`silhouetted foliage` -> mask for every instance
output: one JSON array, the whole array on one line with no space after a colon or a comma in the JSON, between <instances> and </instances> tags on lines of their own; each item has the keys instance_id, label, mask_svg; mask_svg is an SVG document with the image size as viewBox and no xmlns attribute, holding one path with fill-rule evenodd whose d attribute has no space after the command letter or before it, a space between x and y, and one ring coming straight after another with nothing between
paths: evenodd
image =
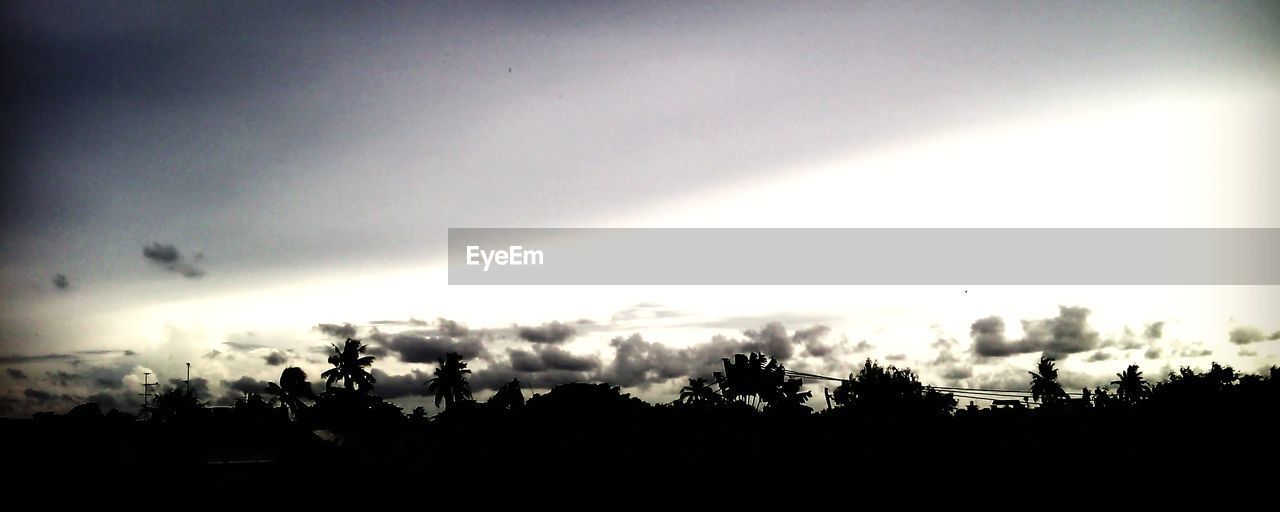
<instances>
[{"instance_id":1,"label":"silhouetted foliage","mask_svg":"<svg viewBox=\"0 0 1280 512\"><path fill-rule=\"evenodd\" d=\"M1138 370L1138 365L1129 365L1125 371L1117 374L1118 379L1110 383L1117 385L1117 391L1116 398L1119 403L1131 406L1146 398L1150 392L1150 386L1142 377L1142 372Z\"/></svg>"},{"instance_id":2,"label":"silhouetted foliage","mask_svg":"<svg viewBox=\"0 0 1280 512\"><path fill-rule=\"evenodd\" d=\"M732 361L728 358L722 358L723 372L716 372L712 375L726 400L743 402L759 410L772 403L778 403L782 406L792 409L809 398L812 393L798 391L801 384L799 380L787 378L784 367L774 358L754 352L750 354L734 354ZM797 384L790 384L792 379Z\"/></svg>"},{"instance_id":3,"label":"silhouetted foliage","mask_svg":"<svg viewBox=\"0 0 1280 512\"><path fill-rule=\"evenodd\" d=\"M521 408L525 403L525 399L518 378L513 380L499 387L486 403L493 408L504 410L515 410Z\"/></svg>"},{"instance_id":4,"label":"silhouetted foliage","mask_svg":"<svg viewBox=\"0 0 1280 512\"><path fill-rule=\"evenodd\" d=\"M691 378L687 386L682 387L680 394L675 403L691 406L713 406L723 402L724 398L711 387L705 378L699 378L695 379Z\"/></svg>"},{"instance_id":5,"label":"silhouetted foliage","mask_svg":"<svg viewBox=\"0 0 1280 512\"><path fill-rule=\"evenodd\" d=\"M273 397L269 400L271 405L277 405L288 409L291 416L296 418L298 414L308 406L310 402L314 402L317 398L305 373L301 368L290 367L283 370L278 383L268 383L265 392Z\"/></svg>"},{"instance_id":6,"label":"silhouetted foliage","mask_svg":"<svg viewBox=\"0 0 1280 512\"><path fill-rule=\"evenodd\" d=\"M1053 358L1042 357L1039 361L1036 372L1027 372L1032 376L1030 390L1033 398L1043 404L1048 405L1058 405L1066 402L1069 397L1057 381L1058 373Z\"/></svg>"},{"instance_id":7,"label":"silhouetted foliage","mask_svg":"<svg viewBox=\"0 0 1280 512\"><path fill-rule=\"evenodd\" d=\"M325 371L321 376L326 379L326 387L331 389L336 381L342 380L345 389L366 393L372 390L376 379L365 368L370 367L374 359L374 356L362 356L368 348L359 341L347 338L342 349L333 344L334 354L329 356L328 361L334 367Z\"/></svg>"},{"instance_id":8,"label":"silhouetted foliage","mask_svg":"<svg viewBox=\"0 0 1280 512\"><path fill-rule=\"evenodd\" d=\"M444 357L439 358L437 367L434 372L435 377L429 380L427 384L427 393L435 395L435 404L438 408L443 400L446 409L458 402L470 401L472 397L467 377L471 372L461 358L459 354L451 352Z\"/></svg>"},{"instance_id":9,"label":"silhouetted foliage","mask_svg":"<svg viewBox=\"0 0 1280 512\"><path fill-rule=\"evenodd\" d=\"M194 389L188 384L169 387L156 395L151 405L144 408L151 421L163 423L181 421L192 421L208 405L198 398Z\"/></svg>"},{"instance_id":10,"label":"silhouetted foliage","mask_svg":"<svg viewBox=\"0 0 1280 512\"><path fill-rule=\"evenodd\" d=\"M900 369L894 366L882 367L868 357L859 373L842 382L832 393L832 401L840 408L861 413L908 413L928 415L949 415L955 409L957 402L951 395L941 393L920 383L916 374L908 368Z\"/></svg>"}]
</instances>

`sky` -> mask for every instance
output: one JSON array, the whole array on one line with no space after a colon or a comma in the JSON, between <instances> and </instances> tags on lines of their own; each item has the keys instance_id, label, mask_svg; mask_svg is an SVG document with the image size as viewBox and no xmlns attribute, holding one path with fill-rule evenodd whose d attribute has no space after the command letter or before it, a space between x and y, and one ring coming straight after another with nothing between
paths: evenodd
<instances>
[{"instance_id":1,"label":"sky","mask_svg":"<svg viewBox=\"0 0 1280 512\"><path fill-rule=\"evenodd\" d=\"M446 285L445 230L455 227L1277 227L1280 9L1266 2L879 3L451 2L7 2L2 11L4 139L0 214L0 415L65 409L85 399L135 409L143 371L165 382L184 376L187 362L211 401L225 404L297 364L318 382L328 344L352 334L377 353L378 392L410 408L430 402L419 396L439 354L454 349L470 359L477 397L515 376L539 389L567 380L609 380L650 401L671 400L689 377L705 376L731 351L768 350L792 368L839 376L854 371L866 357L913 368L927 384L1021 387L1040 354L1056 356L1068 387L1104 384L1131 362L1153 379L1173 368L1219 361L1248 372L1280 363L1280 310L1276 286L983 286L470 287ZM944 247L948 251L1052 251L1053 247Z\"/></svg>"}]
</instances>

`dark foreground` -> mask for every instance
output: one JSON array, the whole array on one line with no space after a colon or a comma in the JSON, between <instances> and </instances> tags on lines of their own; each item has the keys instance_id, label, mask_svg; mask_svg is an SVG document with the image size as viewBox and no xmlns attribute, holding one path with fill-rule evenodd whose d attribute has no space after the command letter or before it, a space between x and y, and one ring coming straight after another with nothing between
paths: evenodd
<instances>
[{"instance_id":1,"label":"dark foreground","mask_svg":"<svg viewBox=\"0 0 1280 512\"><path fill-rule=\"evenodd\" d=\"M273 495L286 489L322 498L330 485L388 493L429 489L469 493L574 494L714 495L727 490L783 495L908 493L930 497L1075 495L1169 498L1274 495L1280 451L1273 403L1249 407L1197 407L1095 410L982 411L945 417L871 416L843 412L775 417L742 410L667 407L549 414L475 408L428 421L366 421L344 424L338 429L317 429L289 420L278 411L231 411L197 421L160 424L110 416L58 417L0 422L17 488L117 492L128 488L153 495Z\"/></svg>"}]
</instances>

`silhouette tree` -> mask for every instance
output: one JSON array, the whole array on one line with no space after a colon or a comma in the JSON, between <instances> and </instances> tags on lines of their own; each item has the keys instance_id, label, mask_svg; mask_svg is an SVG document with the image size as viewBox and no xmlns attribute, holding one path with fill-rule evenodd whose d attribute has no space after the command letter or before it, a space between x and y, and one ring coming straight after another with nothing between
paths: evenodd
<instances>
[{"instance_id":1,"label":"silhouette tree","mask_svg":"<svg viewBox=\"0 0 1280 512\"><path fill-rule=\"evenodd\" d=\"M370 366L374 360L374 356L361 356L368 348L357 340L348 338L342 348L333 345L334 354L329 356L328 362L334 366L322 373L322 377L326 378L326 387L331 389L336 381L341 379L346 390L350 391L354 390L366 393L372 389L375 379L365 368Z\"/></svg>"},{"instance_id":2,"label":"silhouette tree","mask_svg":"<svg viewBox=\"0 0 1280 512\"><path fill-rule=\"evenodd\" d=\"M890 414L907 413L930 415L950 415L957 403L952 395L941 393L920 383L917 375L908 368L900 369L894 366L883 367L867 357L862 368L856 376L852 374L832 392L832 400L841 409Z\"/></svg>"},{"instance_id":3,"label":"silhouette tree","mask_svg":"<svg viewBox=\"0 0 1280 512\"><path fill-rule=\"evenodd\" d=\"M1126 370L1121 373L1117 373L1118 380L1113 381L1110 383L1117 385L1117 389L1116 398L1119 403L1132 406L1148 396L1150 392L1150 386L1142 377L1142 372L1138 370L1138 365L1134 364L1128 366Z\"/></svg>"},{"instance_id":4,"label":"silhouette tree","mask_svg":"<svg viewBox=\"0 0 1280 512\"><path fill-rule=\"evenodd\" d=\"M283 370L280 376L279 383L268 383L265 389L266 394L272 395L269 404L287 408L291 416L295 417L308 406L308 401L313 401L317 399L304 371L297 367L290 367Z\"/></svg>"},{"instance_id":5,"label":"silhouette tree","mask_svg":"<svg viewBox=\"0 0 1280 512\"><path fill-rule=\"evenodd\" d=\"M718 403L724 399L710 386L705 378L699 378L695 379L691 378L688 385L683 387L676 402L688 405L710 405Z\"/></svg>"},{"instance_id":6,"label":"silhouette tree","mask_svg":"<svg viewBox=\"0 0 1280 512\"><path fill-rule=\"evenodd\" d=\"M1067 397L1066 393L1057 381L1058 373L1052 358L1042 357L1037 365L1037 372L1027 372L1032 376L1030 389L1032 398L1046 405L1054 405L1062 403Z\"/></svg>"},{"instance_id":7,"label":"silhouette tree","mask_svg":"<svg viewBox=\"0 0 1280 512\"><path fill-rule=\"evenodd\" d=\"M785 370L775 359L754 352L749 355L735 354L732 362L727 358L722 359L724 371L715 373L714 377L724 397L731 401L741 401L759 409L772 398L782 395L780 387L786 382Z\"/></svg>"},{"instance_id":8,"label":"silhouette tree","mask_svg":"<svg viewBox=\"0 0 1280 512\"><path fill-rule=\"evenodd\" d=\"M1115 400L1115 399L1109 392L1108 388L1099 386L1094 392L1092 396L1092 406L1096 408L1107 408L1112 406Z\"/></svg>"},{"instance_id":9,"label":"silhouette tree","mask_svg":"<svg viewBox=\"0 0 1280 512\"><path fill-rule=\"evenodd\" d=\"M460 354L450 352L444 357L438 359L439 364L434 373L435 377L427 382L427 394L435 393L435 405L439 407L443 400L446 409L457 402L471 401L471 393L467 377L471 372L462 360Z\"/></svg>"},{"instance_id":10,"label":"silhouette tree","mask_svg":"<svg viewBox=\"0 0 1280 512\"><path fill-rule=\"evenodd\" d=\"M518 378L513 380L500 386L493 396L488 400L487 404L498 409L509 410L513 410L518 409L524 405L525 401Z\"/></svg>"},{"instance_id":11,"label":"silhouette tree","mask_svg":"<svg viewBox=\"0 0 1280 512\"><path fill-rule=\"evenodd\" d=\"M144 407L144 412L148 413L151 420L162 423L189 420L206 407L206 403L198 399L192 386L184 385L171 387L156 395L152 404Z\"/></svg>"}]
</instances>

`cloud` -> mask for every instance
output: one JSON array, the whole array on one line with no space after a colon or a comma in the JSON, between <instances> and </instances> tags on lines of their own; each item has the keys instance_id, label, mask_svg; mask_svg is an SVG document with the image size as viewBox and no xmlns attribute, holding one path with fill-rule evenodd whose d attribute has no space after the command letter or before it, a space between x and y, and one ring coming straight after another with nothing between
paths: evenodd
<instances>
[{"instance_id":1,"label":"cloud","mask_svg":"<svg viewBox=\"0 0 1280 512\"><path fill-rule=\"evenodd\" d=\"M759 330L747 330L742 333L751 341L744 343L744 347L751 347L744 352L760 352L782 360L790 359L794 353L794 341L789 337L783 324L779 322L771 322Z\"/></svg>"},{"instance_id":2,"label":"cloud","mask_svg":"<svg viewBox=\"0 0 1280 512\"><path fill-rule=\"evenodd\" d=\"M953 367L946 370L941 375L944 379L952 381L960 380L969 378L973 376L973 371L972 367L962 366L956 366L958 367Z\"/></svg>"},{"instance_id":3,"label":"cloud","mask_svg":"<svg viewBox=\"0 0 1280 512\"><path fill-rule=\"evenodd\" d=\"M612 315L611 319L611 323L621 323L639 320L654 320L680 317L685 315L677 310L666 309L663 305L654 303L639 303L621 310Z\"/></svg>"},{"instance_id":4,"label":"cloud","mask_svg":"<svg viewBox=\"0 0 1280 512\"><path fill-rule=\"evenodd\" d=\"M409 374L399 375L391 375L379 369L373 369L371 372L375 379L375 393L385 399L392 399L424 395L426 388L426 382L431 378L431 374L420 370L412 370Z\"/></svg>"},{"instance_id":5,"label":"cloud","mask_svg":"<svg viewBox=\"0 0 1280 512\"><path fill-rule=\"evenodd\" d=\"M234 381L222 380L221 385L225 393L214 401L214 405L225 406L232 406L239 399L250 393L263 394L268 383L248 376L243 376ZM207 385L203 389L193 380L193 386L200 392L207 393Z\"/></svg>"},{"instance_id":6,"label":"cloud","mask_svg":"<svg viewBox=\"0 0 1280 512\"><path fill-rule=\"evenodd\" d=\"M885 356L886 361L905 361L907 358L906 354L890 354Z\"/></svg>"},{"instance_id":7,"label":"cloud","mask_svg":"<svg viewBox=\"0 0 1280 512\"><path fill-rule=\"evenodd\" d=\"M1092 350L1098 347L1098 334L1089 327L1087 320L1090 312L1087 308L1060 306L1059 317L1022 322L1025 335L1021 340L1007 340L1005 333L1005 325L1001 318L992 316L977 320L971 326L971 336L973 340L973 352L980 357L1005 357L1018 354L1041 352L1047 357L1061 359L1071 354Z\"/></svg>"},{"instance_id":8,"label":"cloud","mask_svg":"<svg viewBox=\"0 0 1280 512\"><path fill-rule=\"evenodd\" d=\"M1159 321L1147 325L1144 331L1144 336L1149 339L1159 339L1163 337L1163 330L1165 322Z\"/></svg>"},{"instance_id":9,"label":"cloud","mask_svg":"<svg viewBox=\"0 0 1280 512\"><path fill-rule=\"evenodd\" d=\"M1162 353L1162 349L1157 347L1152 347L1144 352L1144 357L1147 359L1159 359Z\"/></svg>"},{"instance_id":10,"label":"cloud","mask_svg":"<svg viewBox=\"0 0 1280 512\"><path fill-rule=\"evenodd\" d=\"M153 243L144 247L143 256L149 261L164 268L169 271L177 273L188 278L197 278L203 276L204 272L185 259L177 248L171 244Z\"/></svg>"},{"instance_id":11,"label":"cloud","mask_svg":"<svg viewBox=\"0 0 1280 512\"><path fill-rule=\"evenodd\" d=\"M1101 350L1097 350L1085 361L1092 362L1096 362L1105 361L1113 359L1112 354Z\"/></svg>"},{"instance_id":12,"label":"cloud","mask_svg":"<svg viewBox=\"0 0 1280 512\"><path fill-rule=\"evenodd\" d=\"M56 353L25 355L10 355L0 356L0 364L22 364L64 360L74 365L84 356L106 356L110 355L123 356L131 356L135 353L130 350L85 350L67 353Z\"/></svg>"},{"instance_id":13,"label":"cloud","mask_svg":"<svg viewBox=\"0 0 1280 512\"><path fill-rule=\"evenodd\" d=\"M59 397L49 392L32 388L26 388L24 391L24 396L33 401L40 403L44 403L55 400Z\"/></svg>"},{"instance_id":14,"label":"cloud","mask_svg":"<svg viewBox=\"0 0 1280 512\"><path fill-rule=\"evenodd\" d=\"M340 325L336 324L318 324L315 329L328 336L341 340L343 340L356 337L356 327L349 323L344 323Z\"/></svg>"},{"instance_id":15,"label":"cloud","mask_svg":"<svg viewBox=\"0 0 1280 512\"><path fill-rule=\"evenodd\" d=\"M545 343L554 344L563 342L571 338L577 334L576 330L573 326L555 321L535 327L527 327L515 326L516 333L519 338L534 343Z\"/></svg>"},{"instance_id":16,"label":"cloud","mask_svg":"<svg viewBox=\"0 0 1280 512\"><path fill-rule=\"evenodd\" d=\"M638 333L625 337L616 337L609 342L615 352L614 358L600 373L599 379L624 387L644 387L676 378L708 377L721 366L721 359L739 353L759 352L783 362L793 356L793 338L787 335L782 323L772 322L761 329L744 331L745 339L730 338L720 335L713 336L709 342L678 349L672 348L661 343L647 341Z\"/></svg>"},{"instance_id":17,"label":"cloud","mask_svg":"<svg viewBox=\"0 0 1280 512\"><path fill-rule=\"evenodd\" d=\"M56 370L58 371L47 372L48 379L54 384L63 387L80 380L80 375L74 374L61 370Z\"/></svg>"},{"instance_id":18,"label":"cloud","mask_svg":"<svg viewBox=\"0 0 1280 512\"><path fill-rule=\"evenodd\" d=\"M1244 357L1253 357L1258 355L1258 352L1244 349L1241 349L1238 353L1239 356Z\"/></svg>"},{"instance_id":19,"label":"cloud","mask_svg":"<svg viewBox=\"0 0 1280 512\"><path fill-rule=\"evenodd\" d=\"M190 385L196 397L201 399L205 399L211 396L209 384L208 380L202 377L197 377L190 380ZM169 386L173 388L181 387L186 385L182 379L176 378L172 378L168 380Z\"/></svg>"},{"instance_id":20,"label":"cloud","mask_svg":"<svg viewBox=\"0 0 1280 512\"><path fill-rule=\"evenodd\" d=\"M1239 345L1243 345L1263 341L1271 341L1280 340L1280 331L1277 331L1268 336L1261 330L1255 327L1242 326L1234 328L1229 332L1229 340L1233 343Z\"/></svg>"},{"instance_id":21,"label":"cloud","mask_svg":"<svg viewBox=\"0 0 1280 512\"><path fill-rule=\"evenodd\" d=\"M825 325L818 324L806 329L797 329L793 335L793 339L795 343L803 345L805 349L805 353L811 356L820 358L825 357L831 354L837 349L836 345L825 344L821 341L831 332L831 328Z\"/></svg>"},{"instance_id":22,"label":"cloud","mask_svg":"<svg viewBox=\"0 0 1280 512\"><path fill-rule=\"evenodd\" d=\"M561 370L573 372L585 372L598 370L601 366L601 360L595 356L584 356L576 355L555 346L540 346L532 352L516 349L508 350L512 369L521 372L535 373L551 370Z\"/></svg>"},{"instance_id":23,"label":"cloud","mask_svg":"<svg viewBox=\"0 0 1280 512\"><path fill-rule=\"evenodd\" d=\"M71 286L68 278L63 274L57 274L53 276L52 281L56 289L62 291L69 290Z\"/></svg>"},{"instance_id":24,"label":"cloud","mask_svg":"<svg viewBox=\"0 0 1280 512\"><path fill-rule=\"evenodd\" d=\"M401 361L411 363L431 363L451 352L457 353L465 359L480 357L486 353L483 342L477 337L471 337L459 339L446 336L421 334L410 332L395 334L389 334L376 331L366 338L371 342L377 344L396 354Z\"/></svg>"},{"instance_id":25,"label":"cloud","mask_svg":"<svg viewBox=\"0 0 1280 512\"><path fill-rule=\"evenodd\" d=\"M437 326L441 334L451 337L465 337L470 334L470 330L464 325L456 321L447 319L442 317L437 319ZM415 320L411 319L411 323Z\"/></svg>"},{"instance_id":26,"label":"cloud","mask_svg":"<svg viewBox=\"0 0 1280 512\"><path fill-rule=\"evenodd\" d=\"M269 353L264 356L265 363L270 366L279 366L288 362L288 358L285 352L276 350Z\"/></svg>"}]
</instances>

